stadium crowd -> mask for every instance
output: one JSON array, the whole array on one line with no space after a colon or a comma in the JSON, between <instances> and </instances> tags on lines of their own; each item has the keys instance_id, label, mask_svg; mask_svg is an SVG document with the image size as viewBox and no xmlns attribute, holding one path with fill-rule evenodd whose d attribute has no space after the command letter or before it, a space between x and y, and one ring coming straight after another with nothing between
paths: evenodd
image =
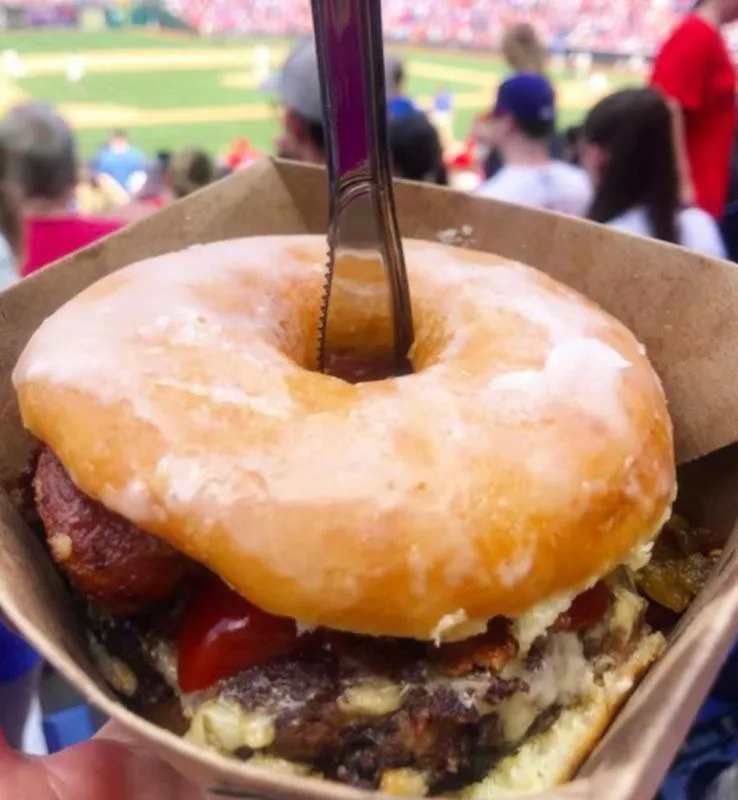
<instances>
[{"instance_id":1,"label":"stadium crowd","mask_svg":"<svg viewBox=\"0 0 738 800\"><path fill-rule=\"evenodd\" d=\"M682 0L624 0L615 4L609 0L514 0L504 3L493 0L383 0L385 30L393 39L411 42L442 43L489 48L499 47L504 31L512 25L525 22L534 25L545 42L555 50L578 49L629 54L648 54L689 3ZM246 3L235 0L169 0L169 7L199 30L210 33L296 35L311 31L310 0L252 0Z\"/></svg>"},{"instance_id":2,"label":"stadium crowd","mask_svg":"<svg viewBox=\"0 0 738 800\"><path fill-rule=\"evenodd\" d=\"M397 178L466 187L484 197L580 216L625 232L679 244L710 256L738 256L733 218L738 202L738 163L735 132L736 76L722 29L738 17L738 0L699 0L696 9L675 20L670 33L660 27L671 21L677 5L631 0L616 7L605 0L513 0L499 44L511 70L487 110L474 124L465 149L452 157L444 151L454 100L440 90L431 113L424 113L406 93L403 63L390 57L386 63L391 164ZM53 107L40 103L23 103L0 118L0 280L4 286L238 169L246 168L258 157L243 138L220 164L197 147L158 155L152 164L121 131L115 131L88 166L80 167L74 131ZM563 132L556 129L556 90L547 77L546 49L531 22L546 36L554 36L585 7L605 35L614 37L638 30L638 17L647 24L638 34L660 42L648 86L619 91L602 99L585 117L582 125ZM283 157L320 165L326 159L316 54L309 37L297 45L266 88L278 95L283 111L283 126L274 148ZM32 701L39 660L21 641L0 626L0 730L11 746L21 746L27 726L22 706ZM455 38L467 30L490 31L486 13L495 3L473 0L443 3L397 0L386 3L389 24L413 38L416 25ZM208 0L208 5L241 16L233 22L247 30L267 30L275 8L290 5L294 33L309 27L308 3L256 0L238 12L228 0ZM57 800L102 796L103 787L84 795L75 779L94 781L90 758L99 765L113 755L104 749L70 752L60 768L67 775ZM35 793L2 794L7 780L28 781L28 786L43 786L49 766L41 760L32 768L9 755L0 738L0 797L48 796ZM137 794L161 799L190 796L179 782L150 756L139 776L157 786L157 794ZM115 757L119 768L136 753L118 742ZM614 32L603 23L606 17L615 21Z\"/></svg>"},{"instance_id":3,"label":"stadium crowd","mask_svg":"<svg viewBox=\"0 0 738 800\"><path fill-rule=\"evenodd\" d=\"M593 108L582 126L565 131L556 130L556 93L546 74L550 50L534 26L527 22L508 24L498 44L511 70L488 109L475 123L462 150L449 148L453 137L453 96L439 88L432 109L421 110L406 92L404 64L393 57L387 59L389 132L393 166L397 177L445 183L493 198L587 217L626 230L680 243L711 255L737 254L733 227L736 181L731 181L735 103L734 70L721 30L738 14L738 0L703 0L696 14L686 14L654 61L650 88L618 92ZM79 170L74 132L52 107L32 102L13 109L0 121L0 147L4 147L4 282L29 274L67 254L258 158L245 138L238 140L220 164L195 146L176 153L160 152L152 162L120 131L114 131L89 164ZM325 161L321 101L315 50L310 37L303 37L283 65L261 88L275 95L283 110L283 129L274 144L277 154L313 164ZM390 20L422 17L435 3L410 5L399 0L389 4ZM241 8L256 27L267 22L274 0L257 0ZM533 15L549 7L545 1L516 0L511 11ZM476 0L453 3L454 13L469 19L483 3ZM593 18L601 0L566 0L569 9L585 7ZM303 2L304 24L309 25L309 5ZM292 21L303 27L302 11ZM640 0L631 0L629 8L640 8Z\"/></svg>"}]
</instances>

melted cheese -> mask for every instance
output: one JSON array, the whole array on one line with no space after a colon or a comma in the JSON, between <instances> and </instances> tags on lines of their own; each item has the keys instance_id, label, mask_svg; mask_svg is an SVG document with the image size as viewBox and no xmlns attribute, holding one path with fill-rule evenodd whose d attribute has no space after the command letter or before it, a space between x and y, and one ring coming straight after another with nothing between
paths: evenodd
<instances>
[{"instance_id":1,"label":"melted cheese","mask_svg":"<svg viewBox=\"0 0 738 800\"><path fill-rule=\"evenodd\" d=\"M421 797L425 796L428 792L428 788L426 776L422 773L418 771L406 768L396 769L385 770L381 776L379 789L381 793L394 796Z\"/></svg>"},{"instance_id":2,"label":"melted cheese","mask_svg":"<svg viewBox=\"0 0 738 800\"><path fill-rule=\"evenodd\" d=\"M513 621L513 634L518 643L520 651L523 655L527 654L531 646L536 639L546 633L560 615L569 608L571 604L580 591L574 591L537 605Z\"/></svg>"},{"instance_id":3,"label":"melted cheese","mask_svg":"<svg viewBox=\"0 0 738 800\"><path fill-rule=\"evenodd\" d=\"M535 639L544 634L554 623L560 614L567 610L575 598L596 583L596 579L570 592L565 593L535 606L514 620L513 625L513 634L518 642L521 654L525 655L529 650ZM644 541L633 550L622 564L633 571L638 571L649 563L655 541L655 537L669 518L672 511L668 510L664 517L655 529L652 535L646 537ZM632 602L636 601L636 596L631 592L624 590L625 594L629 596ZM616 602L618 597L616 592Z\"/></svg>"},{"instance_id":4,"label":"melted cheese","mask_svg":"<svg viewBox=\"0 0 738 800\"><path fill-rule=\"evenodd\" d=\"M351 715L383 717L399 709L402 703L404 691L400 685L387 682L369 681L347 688L338 700L338 707L345 713Z\"/></svg>"},{"instance_id":5,"label":"melted cheese","mask_svg":"<svg viewBox=\"0 0 738 800\"><path fill-rule=\"evenodd\" d=\"M620 641L627 642L632 638L636 625L647 607L647 602L644 598L621 586L615 588L614 593L615 598L611 613L610 630Z\"/></svg>"},{"instance_id":6,"label":"melted cheese","mask_svg":"<svg viewBox=\"0 0 738 800\"><path fill-rule=\"evenodd\" d=\"M110 654L97 640L90 636L89 641L90 648L93 658L104 678L115 690L127 697L132 698L137 694L139 687L138 678L131 668L120 659Z\"/></svg>"},{"instance_id":7,"label":"melted cheese","mask_svg":"<svg viewBox=\"0 0 738 800\"><path fill-rule=\"evenodd\" d=\"M441 618L431 632L431 640L438 646L443 642L461 641L484 632L487 627L487 620L470 619L464 609L460 609L452 614L448 614Z\"/></svg>"},{"instance_id":8,"label":"melted cheese","mask_svg":"<svg viewBox=\"0 0 738 800\"><path fill-rule=\"evenodd\" d=\"M538 668L532 670L520 661L511 662L502 672L503 678L516 678L524 680L529 686L528 692L516 694L501 703L497 709L506 739L511 742L520 740L540 714L549 708L559 705L565 706L588 694L593 684L593 674L591 665L585 658L581 642L575 633L559 633L551 637L546 658Z\"/></svg>"},{"instance_id":9,"label":"melted cheese","mask_svg":"<svg viewBox=\"0 0 738 800\"><path fill-rule=\"evenodd\" d=\"M263 714L245 712L235 703L219 699L206 702L197 710L185 738L200 746L214 749L227 753L234 753L241 748L256 750L266 749L273 743L275 736L274 718Z\"/></svg>"}]
</instances>

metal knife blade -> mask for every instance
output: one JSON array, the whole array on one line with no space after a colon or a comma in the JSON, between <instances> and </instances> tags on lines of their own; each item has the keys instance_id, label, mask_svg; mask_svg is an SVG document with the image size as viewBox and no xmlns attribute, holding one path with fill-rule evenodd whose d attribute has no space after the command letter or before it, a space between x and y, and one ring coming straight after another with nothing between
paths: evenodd
<instances>
[{"instance_id":1,"label":"metal knife blade","mask_svg":"<svg viewBox=\"0 0 738 800\"><path fill-rule=\"evenodd\" d=\"M318 366L324 372L331 356L357 352L389 363L394 374L408 372L408 355L414 336L409 289L395 207L387 138L387 118L380 0L311 0L324 114L330 201L330 223L328 235L328 258L318 340ZM354 330L354 321L370 317L369 331Z\"/></svg>"}]
</instances>

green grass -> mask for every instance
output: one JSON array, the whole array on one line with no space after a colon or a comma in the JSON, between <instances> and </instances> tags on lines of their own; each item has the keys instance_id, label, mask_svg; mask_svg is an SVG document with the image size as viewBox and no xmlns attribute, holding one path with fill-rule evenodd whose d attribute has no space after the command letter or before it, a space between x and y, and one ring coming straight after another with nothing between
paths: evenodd
<instances>
[{"instance_id":1,"label":"green grass","mask_svg":"<svg viewBox=\"0 0 738 800\"><path fill-rule=\"evenodd\" d=\"M269 150L279 127L277 112L262 119L216 122L198 119L197 108L261 105L269 101L258 90L228 87L223 81L227 75L237 72L249 73L250 65L248 53L259 42L239 40L213 42L188 35L159 35L129 31L82 32L53 31L4 33L0 49L13 49L22 54L72 54L82 51L101 51L183 49L216 47L244 56L243 65L230 68L215 65L192 69L144 72L89 72L81 84L71 85L62 74L36 75L17 80L17 84L28 96L56 104L103 104L143 109L192 109L192 116L184 123L128 127L137 145L150 152L197 143L216 153L222 152L236 136L245 135L259 148ZM490 85L504 70L496 56L445 51L420 51L413 49L406 52L410 94L417 97L433 95L441 85L456 93L482 93L479 105L473 108L459 108L456 117L456 135L464 138L473 119L492 104L492 93L459 79L454 69L474 70L489 76ZM103 124L97 128L79 127L79 139L83 154L90 155L104 139L113 125ZM559 126L571 124L581 117L581 108L561 108ZM438 78L413 74L413 64L440 68ZM283 50L286 42L272 40L268 44ZM628 82L615 76L613 86Z\"/></svg>"},{"instance_id":2,"label":"green grass","mask_svg":"<svg viewBox=\"0 0 738 800\"><path fill-rule=\"evenodd\" d=\"M148 109L181 108L196 108L206 106L237 106L265 103L265 95L257 90L228 88L219 82L224 76L240 70L212 70L202 68L140 74L112 73L94 73L87 75L82 83L71 86L62 75L37 76L20 80L19 84L30 96L50 102L79 103L97 102Z\"/></svg>"},{"instance_id":3,"label":"green grass","mask_svg":"<svg viewBox=\"0 0 738 800\"><path fill-rule=\"evenodd\" d=\"M146 32L137 32L123 29L97 32L73 31L2 31L2 49L12 49L20 53L72 53L78 50L99 51L130 49L158 49L169 46L194 48L203 46L203 39L189 35L161 36Z\"/></svg>"}]
</instances>

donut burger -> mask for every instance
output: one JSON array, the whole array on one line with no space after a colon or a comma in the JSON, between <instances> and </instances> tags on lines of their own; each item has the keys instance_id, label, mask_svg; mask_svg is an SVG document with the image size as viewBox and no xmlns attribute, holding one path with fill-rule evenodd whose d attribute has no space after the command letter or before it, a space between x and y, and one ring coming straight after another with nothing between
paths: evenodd
<instances>
[{"instance_id":1,"label":"donut burger","mask_svg":"<svg viewBox=\"0 0 738 800\"><path fill-rule=\"evenodd\" d=\"M314 355L324 269L323 237L276 236L205 245L133 265L93 284L46 320L26 346L13 374L23 423L42 445L33 467L33 501L48 549L76 599L92 653L105 677L132 708L146 715L167 707L169 725L196 745L258 764L397 794L458 792L483 797L550 786L567 779L588 753L635 682L664 647L664 637L646 622L647 600L637 592L637 576L670 512L676 489L672 429L660 383L640 344L626 328L585 298L536 270L487 254L416 241L405 243L416 330L411 375L374 381L338 360L332 375L315 372ZM358 279L341 321L347 354L356 351L381 321L383 307Z\"/></svg>"}]
</instances>

